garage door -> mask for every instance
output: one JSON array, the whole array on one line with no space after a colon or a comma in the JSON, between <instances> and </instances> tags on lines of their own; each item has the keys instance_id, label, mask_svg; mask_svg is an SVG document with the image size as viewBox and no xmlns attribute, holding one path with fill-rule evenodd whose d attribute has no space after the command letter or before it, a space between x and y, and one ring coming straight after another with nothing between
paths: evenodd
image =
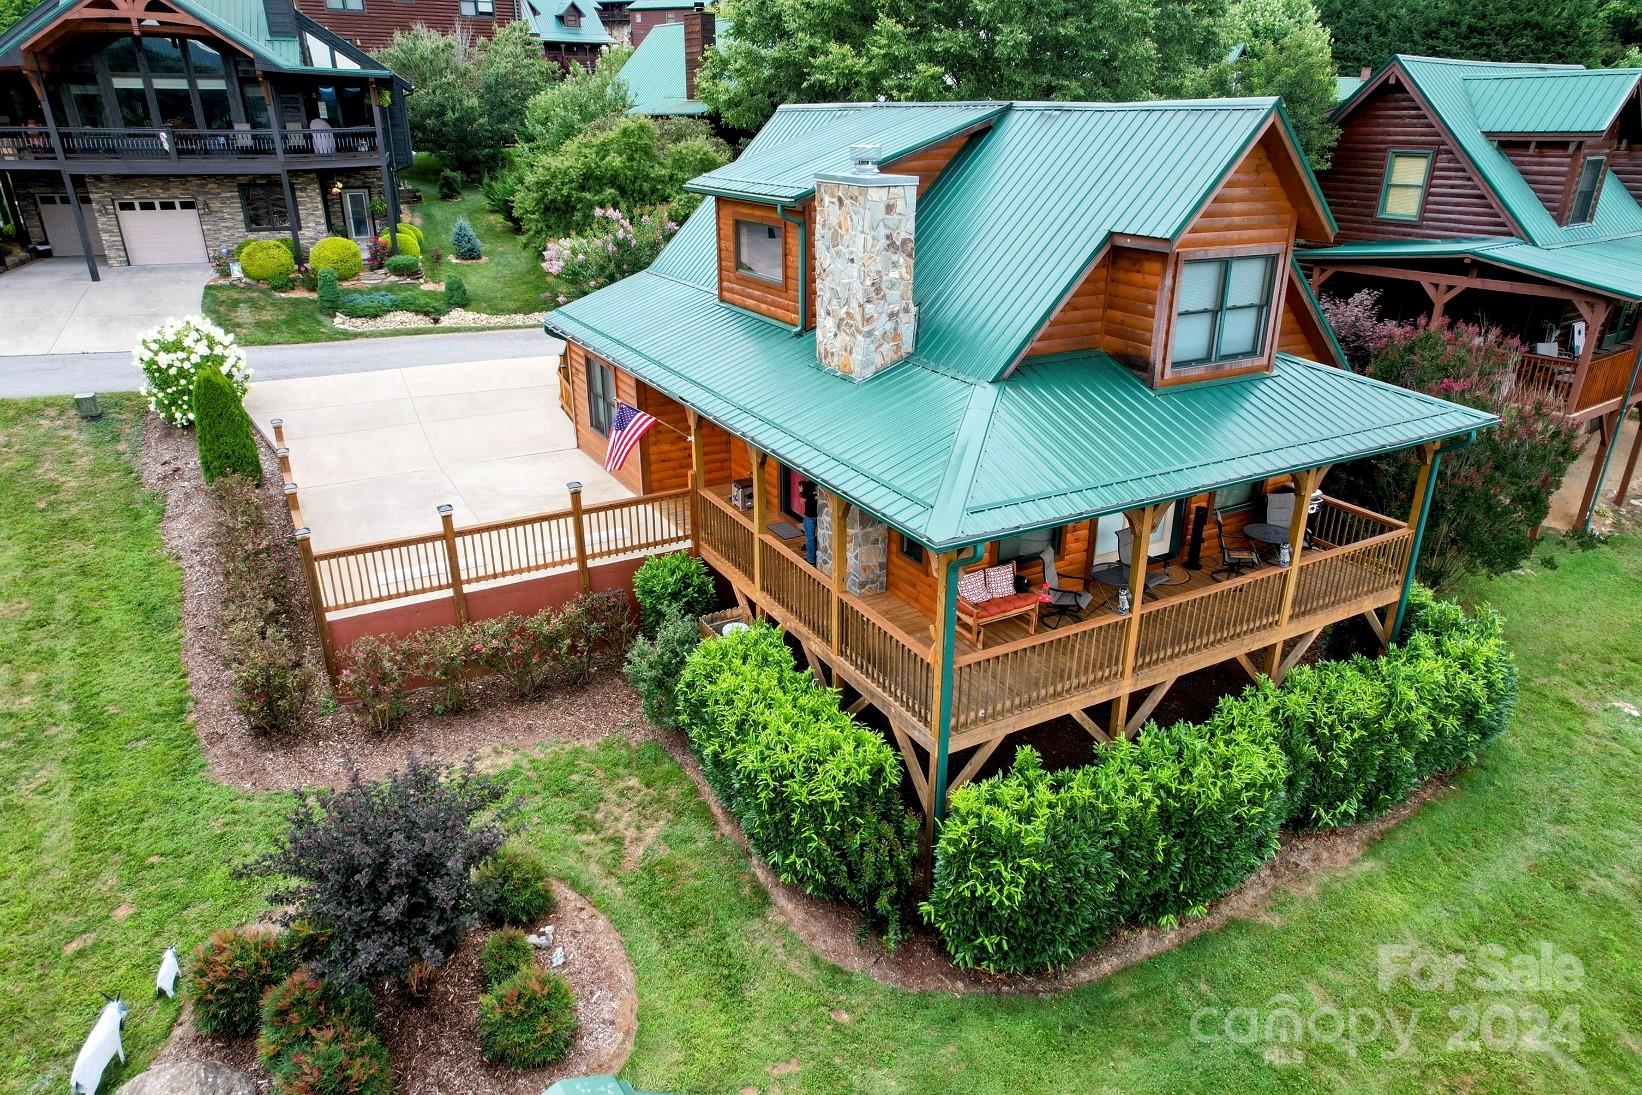
<instances>
[{"instance_id":1,"label":"garage door","mask_svg":"<svg viewBox=\"0 0 1642 1095\"><path fill-rule=\"evenodd\" d=\"M190 199L117 200L116 209L129 263L134 266L147 265L202 263L207 261L206 247L195 201Z\"/></svg>"},{"instance_id":2,"label":"garage door","mask_svg":"<svg viewBox=\"0 0 1642 1095\"><path fill-rule=\"evenodd\" d=\"M43 194L36 196L47 240L55 256L68 257L84 257L84 252L72 208L66 195ZM82 195L80 199L93 252L97 256L104 256L104 247L93 216L88 197Z\"/></svg>"}]
</instances>

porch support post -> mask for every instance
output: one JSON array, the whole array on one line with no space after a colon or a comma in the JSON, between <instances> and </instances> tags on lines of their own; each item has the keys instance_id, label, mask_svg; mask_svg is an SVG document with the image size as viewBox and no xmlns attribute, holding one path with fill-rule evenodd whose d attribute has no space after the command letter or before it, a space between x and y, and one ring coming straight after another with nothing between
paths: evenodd
<instances>
[{"instance_id":1,"label":"porch support post","mask_svg":"<svg viewBox=\"0 0 1642 1095\"><path fill-rule=\"evenodd\" d=\"M831 594L831 646L834 651L841 650L842 599L845 588L847 568L846 521L848 503L834 492L826 490L829 511L831 553L830 564ZM836 679L836 658L833 671Z\"/></svg>"},{"instance_id":2,"label":"porch support post","mask_svg":"<svg viewBox=\"0 0 1642 1095\"><path fill-rule=\"evenodd\" d=\"M701 494L704 489L704 446L699 413L688 405L685 409L688 429L690 434L691 458L690 493L689 506L691 529L691 555L700 556L700 530Z\"/></svg>"},{"instance_id":3,"label":"porch support post","mask_svg":"<svg viewBox=\"0 0 1642 1095\"><path fill-rule=\"evenodd\" d=\"M1302 552L1310 497L1324 469L1312 468L1294 475L1296 494L1289 532L1289 566L1284 578L1277 627L1278 640L1267 650L1266 675L1275 683L1281 683L1282 671L1283 634L1288 624L1299 577Z\"/></svg>"},{"instance_id":4,"label":"porch support post","mask_svg":"<svg viewBox=\"0 0 1642 1095\"><path fill-rule=\"evenodd\" d=\"M1624 411L1611 412L1600 419L1598 425L1599 442L1593 461L1591 470L1575 521L1579 528L1588 530L1603 478L1610 460Z\"/></svg>"},{"instance_id":5,"label":"porch support post","mask_svg":"<svg viewBox=\"0 0 1642 1095\"><path fill-rule=\"evenodd\" d=\"M393 163L391 132L391 124L385 117L380 101L378 85L374 79L369 82L368 93L371 99L374 123L381 160L380 170L389 220L388 232L390 253L397 254L397 238L399 223L398 183ZM391 80L389 84L390 96L393 85ZM374 217L371 224L375 231Z\"/></svg>"},{"instance_id":6,"label":"porch support post","mask_svg":"<svg viewBox=\"0 0 1642 1095\"><path fill-rule=\"evenodd\" d=\"M948 786L954 649L956 644L957 572L962 567L976 562L985 550L982 545L962 552L952 551L941 552L935 559L936 596L935 607L936 618L932 646L931 738L935 744L930 760L930 811L925 818L923 841L926 865L930 862L936 825L945 815Z\"/></svg>"},{"instance_id":7,"label":"porch support post","mask_svg":"<svg viewBox=\"0 0 1642 1095\"><path fill-rule=\"evenodd\" d=\"M1637 435L1631 446L1630 450L1615 497L1615 503L1620 506L1624 505L1627 500L1634 473L1638 463L1639 454L1642 454L1642 424L1639 424ZM1621 430L1625 420L1621 419ZM1642 360L1641 354L1638 360Z\"/></svg>"},{"instance_id":8,"label":"porch support post","mask_svg":"<svg viewBox=\"0 0 1642 1095\"><path fill-rule=\"evenodd\" d=\"M81 205L76 193L65 157L63 144L58 128L54 111L46 88L44 75L36 58L34 78L29 81L35 86L40 104L46 120L48 133L59 168L66 195L72 211L90 279L95 283L101 280ZM136 52L141 56L141 49Z\"/></svg>"},{"instance_id":9,"label":"porch support post","mask_svg":"<svg viewBox=\"0 0 1642 1095\"><path fill-rule=\"evenodd\" d=\"M1579 355L1575 374L1572 380L1564 409L1565 414L1573 414L1577 410L1590 366L1594 357L1601 327L1611 310L1611 303L1604 301L1588 301L1575 299L1573 303L1586 323L1586 335Z\"/></svg>"},{"instance_id":10,"label":"porch support post","mask_svg":"<svg viewBox=\"0 0 1642 1095\"><path fill-rule=\"evenodd\" d=\"M763 595L762 539L767 523L766 478L766 455L751 443L747 442L753 482L753 580L755 593Z\"/></svg>"},{"instance_id":11,"label":"porch support post","mask_svg":"<svg viewBox=\"0 0 1642 1095\"><path fill-rule=\"evenodd\" d=\"M302 248L300 239L301 221L289 170L282 165L280 175L283 192L288 211L290 235L294 246L298 262L301 262Z\"/></svg>"},{"instance_id":12,"label":"porch support post","mask_svg":"<svg viewBox=\"0 0 1642 1095\"><path fill-rule=\"evenodd\" d=\"M1142 616L1149 543L1158 506L1147 506L1124 514L1133 536L1134 549L1132 554L1128 587L1131 598L1131 610L1125 628L1120 677L1120 690L1113 699L1108 728L1109 736L1116 738L1125 735L1128 718L1128 709Z\"/></svg>"},{"instance_id":13,"label":"porch support post","mask_svg":"<svg viewBox=\"0 0 1642 1095\"><path fill-rule=\"evenodd\" d=\"M1421 284L1431 301L1431 310L1430 321L1434 326L1443 319L1446 304L1466 287L1462 284L1447 283L1432 281L1422 281Z\"/></svg>"},{"instance_id":14,"label":"porch support post","mask_svg":"<svg viewBox=\"0 0 1642 1095\"><path fill-rule=\"evenodd\" d=\"M1612 414L1613 422L1606 451L1597 474L1596 485L1591 504L1583 519L1582 528L1589 530L1592 510L1599 499L1602 487L1605 482L1609 464L1621 438L1623 426L1635 394L1639 375L1642 371L1642 353L1633 352L1633 367L1624 396L1621 400L1619 409ZM1637 459L1637 443L1633 443L1619 491L1615 498L1616 504L1621 504ZM1638 429L1638 443L1642 443L1642 429Z\"/></svg>"},{"instance_id":15,"label":"porch support post","mask_svg":"<svg viewBox=\"0 0 1642 1095\"><path fill-rule=\"evenodd\" d=\"M1444 449L1441 443L1429 442L1421 447L1422 462L1415 485L1414 496L1408 524L1415 530L1409 553L1400 597L1391 615L1387 618L1382 641L1382 648L1395 641L1400 631L1417 566L1417 562ZM1475 440L1476 432L1472 430L1464 444L1468 444Z\"/></svg>"}]
</instances>

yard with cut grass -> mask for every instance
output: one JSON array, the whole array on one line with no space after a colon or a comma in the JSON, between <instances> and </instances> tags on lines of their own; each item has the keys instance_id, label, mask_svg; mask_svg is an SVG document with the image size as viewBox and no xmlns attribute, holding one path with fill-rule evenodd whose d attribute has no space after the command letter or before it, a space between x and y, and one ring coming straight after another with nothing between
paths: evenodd
<instances>
[{"instance_id":1,"label":"yard with cut grass","mask_svg":"<svg viewBox=\"0 0 1642 1095\"><path fill-rule=\"evenodd\" d=\"M1633 534L1588 552L1551 540L1522 573L1472 585L1466 594L1503 610L1523 670L1521 705L1509 731L1447 789L1344 870L1276 898L1257 919L1239 922L1093 985L1047 997L999 997L904 993L823 963L783 925L737 847L719 833L690 779L656 743L543 748L516 759L502 773L522 806L522 836L621 930L637 975L640 1024L625 1078L648 1090L677 1092L1216 1091L1621 1091L1642 1087L1642 802L1642 721L1617 704L1642 704L1642 538ZM0 766L0 851L7 864L0 895L0 1091L63 1090L74 1052L108 991L132 1001L125 1078L152 1056L177 1006L151 1003L153 970L166 943L187 950L210 930L258 913L257 889L228 875L275 829L285 798L232 792L209 779L191 728L179 651L179 573L160 551L158 502L144 493L128 461L139 404L119 397L104 421L83 425L60 400L0 403ZM1554 959L1544 983L1478 986L1487 962L1548 947ZM1380 946L1407 945L1470 963L1447 981L1431 963L1381 985ZM1305 1022L1298 1041L1248 1037L1288 1008Z\"/></svg>"}]
</instances>

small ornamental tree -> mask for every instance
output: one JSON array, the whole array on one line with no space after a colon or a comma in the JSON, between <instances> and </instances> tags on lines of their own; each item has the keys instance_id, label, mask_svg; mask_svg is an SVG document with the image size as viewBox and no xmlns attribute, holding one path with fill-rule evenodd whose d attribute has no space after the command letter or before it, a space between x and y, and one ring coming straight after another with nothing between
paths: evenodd
<instances>
[{"instance_id":1,"label":"small ornamental tree","mask_svg":"<svg viewBox=\"0 0 1642 1095\"><path fill-rule=\"evenodd\" d=\"M144 372L146 380L140 389L150 408L175 427L189 426L194 421L194 382L201 368L214 367L229 379L238 397L242 398L248 386L251 373L243 349L235 343L234 337L200 315L169 320L143 335L133 353L133 363Z\"/></svg>"},{"instance_id":2,"label":"small ornamental tree","mask_svg":"<svg viewBox=\"0 0 1642 1095\"><path fill-rule=\"evenodd\" d=\"M1320 307L1333 330L1351 368L1359 372L1367 371L1393 335L1399 332L1399 324L1382 316L1380 309L1380 292L1370 289L1363 289L1347 298L1325 295L1319 298Z\"/></svg>"},{"instance_id":3,"label":"small ornamental tree","mask_svg":"<svg viewBox=\"0 0 1642 1095\"><path fill-rule=\"evenodd\" d=\"M323 926L329 933L313 954L314 974L337 985L372 984L402 978L417 961L439 966L476 921L470 873L494 853L504 839L500 824L490 815L502 792L499 784L468 765L456 770L428 765L412 756L404 769L377 783L363 783L356 770L343 790L322 790L298 801L289 814L289 829L273 851L239 869L241 874L291 880L269 897L272 904L293 906L291 917Z\"/></svg>"},{"instance_id":4,"label":"small ornamental tree","mask_svg":"<svg viewBox=\"0 0 1642 1095\"><path fill-rule=\"evenodd\" d=\"M253 481L260 481L262 474L259 453L251 421L231 380L217 368L205 366L196 374L194 390L197 447L204 481L208 484L227 474L237 474Z\"/></svg>"},{"instance_id":5,"label":"small ornamental tree","mask_svg":"<svg viewBox=\"0 0 1642 1095\"><path fill-rule=\"evenodd\" d=\"M467 261L474 261L483 257L482 247L476 234L466 218L460 218L453 228L450 241L454 255L459 259Z\"/></svg>"},{"instance_id":6,"label":"small ornamental tree","mask_svg":"<svg viewBox=\"0 0 1642 1095\"><path fill-rule=\"evenodd\" d=\"M543 251L543 269L557 281L561 289L556 301L562 304L645 269L655 260L680 226L666 212L655 210L639 214L635 221L616 208L595 207L593 227L585 233L550 241Z\"/></svg>"},{"instance_id":7,"label":"small ornamental tree","mask_svg":"<svg viewBox=\"0 0 1642 1095\"><path fill-rule=\"evenodd\" d=\"M454 272L445 276L443 290L444 302L449 309L464 308L469 304L470 298L463 279Z\"/></svg>"},{"instance_id":8,"label":"small ornamental tree","mask_svg":"<svg viewBox=\"0 0 1642 1095\"><path fill-rule=\"evenodd\" d=\"M321 310L327 313L335 313L340 305L341 297L336 269L320 269L317 279L317 304Z\"/></svg>"}]
</instances>

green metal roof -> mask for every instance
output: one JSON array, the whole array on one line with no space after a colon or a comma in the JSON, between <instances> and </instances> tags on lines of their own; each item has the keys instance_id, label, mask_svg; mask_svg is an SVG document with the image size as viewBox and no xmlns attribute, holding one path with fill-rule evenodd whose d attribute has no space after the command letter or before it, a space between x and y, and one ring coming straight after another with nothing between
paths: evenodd
<instances>
[{"instance_id":1,"label":"green metal roof","mask_svg":"<svg viewBox=\"0 0 1642 1095\"><path fill-rule=\"evenodd\" d=\"M599 18L597 0L524 0L522 12L534 35L541 41L557 44L607 45L615 42ZM572 6L581 12L580 26L568 28L561 18Z\"/></svg>"},{"instance_id":2,"label":"green metal roof","mask_svg":"<svg viewBox=\"0 0 1642 1095\"><path fill-rule=\"evenodd\" d=\"M1607 130L1642 79L1642 69L1611 69L1607 70L1582 70L1464 77L1464 86L1479 128L1486 134L1600 134Z\"/></svg>"},{"instance_id":3,"label":"green metal roof","mask_svg":"<svg viewBox=\"0 0 1642 1095\"><path fill-rule=\"evenodd\" d=\"M1527 76L1537 77L1544 87L1557 87L1559 79L1574 86L1585 87L1588 71L1575 66L1477 62L1398 55L1388 65L1401 68L1416 93L1429 104L1440 126L1449 133L1460 156L1473 166L1480 180L1496 196L1526 241L1541 246L1556 246L1642 232L1642 208L1609 171L1591 224L1562 227L1509 160L1493 143L1481 125L1468 88L1472 81ZM1334 113L1337 119L1355 108L1378 84L1382 70ZM1564 108L1540 106L1533 113L1546 117ZM1492 103L1494 94L1485 92L1482 97ZM1573 94L1565 90L1557 99Z\"/></svg>"},{"instance_id":4,"label":"green metal roof","mask_svg":"<svg viewBox=\"0 0 1642 1095\"><path fill-rule=\"evenodd\" d=\"M674 10L693 10L696 0L635 0L627 6L627 11Z\"/></svg>"},{"instance_id":5,"label":"green metal roof","mask_svg":"<svg viewBox=\"0 0 1642 1095\"><path fill-rule=\"evenodd\" d=\"M650 269L560 308L546 317L548 326L806 473L930 547L945 548L1134 507L1236 482L1399 448L1492 425L1489 415L1282 354L1272 375L1154 390L1101 352L1028 359L1005 379L989 383L937 366L920 351L907 361L861 384L818 368L813 331L803 335L717 300L715 211L709 198ZM918 214L921 238L939 216L927 207ZM920 237L916 278L925 279L925 247ZM1052 126L1061 115L1045 112L1038 123Z\"/></svg>"},{"instance_id":6,"label":"green metal roof","mask_svg":"<svg viewBox=\"0 0 1642 1095\"><path fill-rule=\"evenodd\" d=\"M1390 241L1350 244L1307 251L1303 257L1336 261L1404 260L1465 257L1595 291L1603 295L1627 301L1642 301L1642 237L1630 236L1554 247L1539 247L1511 237L1486 237L1462 240L1428 241Z\"/></svg>"},{"instance_id":7,"label":"green metal roof","mask_svg":"<svg viewBox=\"0 0 1642 1095\"><path fill-rule=\"evenodd\" d=\"M791 203L813 194L816 174L846 171L850 166L849 147L866 142L880 146L882 161L892 160L939 142L963 130L1004 113L1008 103L982 103L790 105L780 107L735 161L689 182L686 188L704 194L771 203Z\"/></svg>"},{"instance_id":8,"label":"green metal roof","mask_svg":"<svg viewBox=\"0 0 1642 1095\"><path fill-rule=\"evenodd\" d=\"M1356 92L1365 82L1363 78L1356 76L1335 76L1336 101L1344 101Z\"/></svg>"},{"instance_id":9,"label":"green metal roof","mask_svg":"<svg viewBox=\"0 0 1642 1095\"><path fill-rule=\"evenodd\" d=\"M620 76L628 91L629 113L648 115L700 115L709 112L706 104L688 97L686 92L684 23L672 23L658 26L651 30L622 67Z\"/></svg>"}]
</instances>

